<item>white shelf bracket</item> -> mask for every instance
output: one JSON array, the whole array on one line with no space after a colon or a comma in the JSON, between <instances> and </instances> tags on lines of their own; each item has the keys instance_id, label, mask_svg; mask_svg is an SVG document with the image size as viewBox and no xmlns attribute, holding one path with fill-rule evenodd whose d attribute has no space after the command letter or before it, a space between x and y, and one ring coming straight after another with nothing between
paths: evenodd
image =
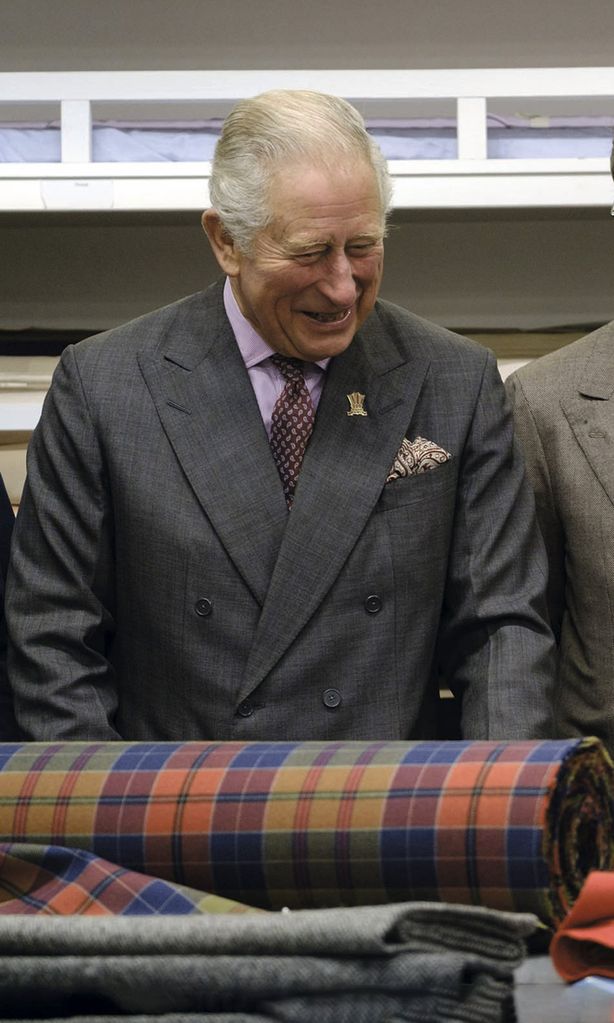
<instances>
[{"instance_id":1,"label":"white shelf bracket","mask_svg":"<svg viewBox=\"0 0 614 1023\"><path fill-rule=\"evenodd\" d=\"M487 104L485 98L470 98L457 98L457 125L458 159L463 160L487 160Z\"/></svg>"},{"instance_id":2,"label":"white shelf bracket","mask_svg":"<svg viewBox=\"0 0 614 1023\"><path fill-rule=\"evenodd\" d=\"M62 100L61 105L61 159L63 163L90 163L92 158L92 127L91 104L89 100Z\"/></svg>"}]
</instances>

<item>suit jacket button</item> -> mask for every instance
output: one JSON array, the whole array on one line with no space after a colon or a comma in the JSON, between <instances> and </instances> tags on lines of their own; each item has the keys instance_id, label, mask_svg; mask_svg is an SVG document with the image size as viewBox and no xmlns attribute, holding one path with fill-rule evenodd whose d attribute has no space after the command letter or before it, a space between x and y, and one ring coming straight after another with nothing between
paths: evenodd
<instances>
[{"instance_id":1,"label":"suit jacket button","mask_svg":"<svg viewBox=\"0 0 614 1023\"><path fill-rule=\"evenodd\" d=\"M325 706L330 709L335 709L341 704L342 700L341 694L337 688L327 688L322 695L322 700Z\"/></svg>"},{"instance_id":2,"label":"suit jacket button","mask_svg":"<svg viewBox=\"0 0 614 1023\"><path fill-rule=\"evenodd\" d=\"M194 606L196 613L200 616L206 617L212 613L213 606L212 601L204 597L200 597L196 602Z\"/></svg>"},{"instance_id":3,"label":"suit jacket button","mask_svg":"<svg viewBox=\"0 0 614 1023\"><path fill-rule=\"evenodd\" d=\"M251 702L246 699L238 706L237 711L238 715L244 718L250 717L254 712L254 708Z\"/></svg>"},{"instance_id":4,"label":"suit jacket button","mask_svg":"<svg viewBox=\"0 0 614 1023\"><path fill-rule=\"evenodd\" d=\"M380 596L376 594L371 594L366 599L364 604L366 611L370 614L376 614L382 609L382 600Z\"/></svg>"}]
</instances>

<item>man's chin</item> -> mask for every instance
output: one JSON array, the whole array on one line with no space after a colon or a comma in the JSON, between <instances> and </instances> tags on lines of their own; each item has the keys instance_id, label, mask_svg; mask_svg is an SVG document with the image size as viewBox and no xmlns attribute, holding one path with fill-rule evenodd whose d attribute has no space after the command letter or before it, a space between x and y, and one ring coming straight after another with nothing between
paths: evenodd
<instances>
[{"instance_id":1,"label":"man's chin","mask_svg":"<svg viewBox=\"0 0 614 1023\"><path fill-rule=\"evenodd\" d=\"M296 339L296 348L301 353L300 357L307 361L318 361L341 354L351 343L357 330L355 319L351 323L345 326L343 330L335 330L323 331L319 329L314 330L307 327L302 329Z\"/></svg>"},{"instance_id":2,"label":"man's chin","mask_svg":"<svg viewBox=\"0 0 614 1023\"><path fill-rule=\"evenodd\" d=\"M317 362L328 358L332 358L339 355L347 349L353 340L353 334L326 340L318 339L318 341L306 342L301 345L301 358L306 361Z\"/></svg>"}]
</instances>

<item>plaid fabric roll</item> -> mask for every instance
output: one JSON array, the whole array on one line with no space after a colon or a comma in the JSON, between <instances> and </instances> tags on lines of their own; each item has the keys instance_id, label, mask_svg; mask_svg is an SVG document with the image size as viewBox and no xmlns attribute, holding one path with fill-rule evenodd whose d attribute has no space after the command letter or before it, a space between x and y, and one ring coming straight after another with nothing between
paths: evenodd
<instances>
[{"instance_id":1,"label":"plaid fabric roll","mask_svg":"<svg viewBox=\"0 0 614 1023\"><path fill-rule=\"evenodd\" d=\"M612 801L614 769L600 742L588 740L530 742L495 742L117 743L0 744L0 841L63 845L84 849L123 867L262 908L348 906L412 900L438 901L536 913L545 923L556 924L571 905L590 869L612 869Z\"/></svg>"}]
</instances>

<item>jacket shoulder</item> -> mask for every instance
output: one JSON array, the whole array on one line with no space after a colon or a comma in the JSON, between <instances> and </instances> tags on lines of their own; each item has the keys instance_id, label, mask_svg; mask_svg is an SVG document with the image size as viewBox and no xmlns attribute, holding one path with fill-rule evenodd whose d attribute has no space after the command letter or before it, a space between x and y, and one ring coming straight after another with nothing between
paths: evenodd
<instances>
[{"instance_id":1,"label":"jacket shoulder","mask_svg":"<svg viewBox=\"0 0 614 1023\"><path fill-rule=\"evenodd\" d=\"M596 355L611 352L611 369L614 376L614 320L583 337L529 363L512 373L508 379L508 389L512 392L517 389L521 391L530 403L546 400L550 397L557 400L569 393L575 393Z\"/></svg>"}]
</instances>

